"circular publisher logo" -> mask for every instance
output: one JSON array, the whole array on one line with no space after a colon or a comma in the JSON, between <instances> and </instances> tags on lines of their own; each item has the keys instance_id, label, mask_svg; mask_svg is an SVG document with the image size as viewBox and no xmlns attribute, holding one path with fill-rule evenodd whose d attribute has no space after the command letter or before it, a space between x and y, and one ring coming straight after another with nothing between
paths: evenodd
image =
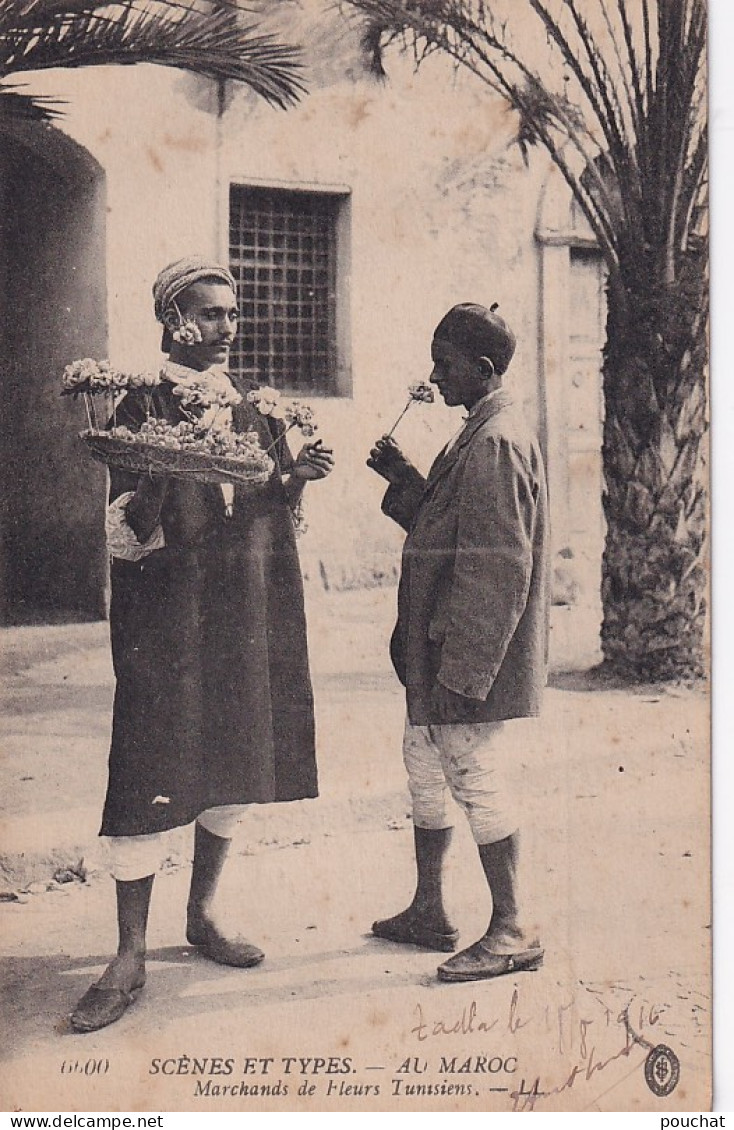
<instances>
[{"instance_id":1,"label":"circular publisher logo","mask_svg":"<svg viewBox=\"0 0 734 1130\"><path fill-rule=\"evenodd\" d=\"M666 1097L672 1093L678 1083L680 1075L680 1064L677 1056L667 1045L658 1045L649 1052L645 1064L645 1079L650 1090L658 1097Z\"/></svg>"}]
</instances>

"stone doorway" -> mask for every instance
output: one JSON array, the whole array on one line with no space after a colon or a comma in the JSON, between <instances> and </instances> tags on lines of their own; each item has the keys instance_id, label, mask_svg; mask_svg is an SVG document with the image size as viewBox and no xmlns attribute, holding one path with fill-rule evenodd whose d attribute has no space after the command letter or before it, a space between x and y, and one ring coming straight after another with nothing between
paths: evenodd
<instances>
[{"instance_id":1,"label":"stone doorway","mask_svg":"<svg viewBox=\"0 0 734 1130\"><path fill-rule=\"evenodd\" d=\"M583 665L600 661L601 592L601 567L605 530L602 502L603 481L602 458L603 403L601 369L605 327L605 267L592 233L564 183L552 175L545 190L536 234L540 249L540 385L546 408L546 440L551 512L553 568L553 602L570 610L562 653Z\"/></svg>"},{"instance_id":2,"label":"stone doorway","mask_svg":"<svg viewBox=\"0 0 734 1130\"><path fill-rule=\"evenodd\" d=\"M105 199L103 170L86 151L57 129L37 123L22 123L4 136L0 168L0 315L6 329L0 349L0 409L3 421L1 454L7 479L0 514L2 533L2 622L12 624L100 618L105 615L106 557L104 542L104 470L85 457L76 434L83 425L81 407L59 397L61 374L65 365L79 356L107 356L107 314L105 257Z\"/></svg>"}]
</instances>

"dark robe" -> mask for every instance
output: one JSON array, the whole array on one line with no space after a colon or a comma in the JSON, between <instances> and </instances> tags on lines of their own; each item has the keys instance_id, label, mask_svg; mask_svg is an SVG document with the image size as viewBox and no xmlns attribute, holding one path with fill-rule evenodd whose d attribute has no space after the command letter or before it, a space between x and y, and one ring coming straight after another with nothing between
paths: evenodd
<instances>
[{"instance_id":1,"label":"dark robe","mask_svg":"<svg viewBox=\"0 0 734 1130\"><path fill-rule=\"evenodd\" d=\"M233 409L233 429L243 432L254 426L264 448L279 440L270 453L277 465L266 485L235 487L234 513L227 518L220 485L170 478L160 514L166 545L138 562L112 560L111 637L116 683L108 788L100 834L115 836L146 834L190 823L204 809L219 805L290 800L317 796L313 704L309 673L302 582L292 519L281 477L293 465L280 422L263 416L247 400ZM129 392L118 409L117 422L137 427L145 415L143 394ZM156 412L173 422L183 418L170 384L165 381L155 393ZM111 499L137 487L137 476L111 471ZM236 384L243 396L253 386Z\"/></svg>"}]
</instances>

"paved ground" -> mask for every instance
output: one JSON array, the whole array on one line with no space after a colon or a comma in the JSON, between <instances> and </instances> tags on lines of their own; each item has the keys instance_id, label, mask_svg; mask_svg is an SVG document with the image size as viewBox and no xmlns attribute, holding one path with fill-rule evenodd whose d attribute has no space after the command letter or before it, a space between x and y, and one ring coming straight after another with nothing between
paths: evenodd
<instances>
[{"instance_id":1,"label":"paved ground","mask_svg":"<svg viewBox=\"0 0 734 1130\"><path fill-rule=\"evenodd\" d=\"M554 674L542 728L517 761L527 806L526 884L548 954L542 971L464 987L436 982L437 955L380 943L366 934L373 917L399 909L411 892L411 833L398 753L403 701L385 662L384 645L394 592L312 598L310 627L319 725L322 798L311 803L253 808L226 876L223 900L233 920L266 950L269 959L255 970L237 971L211 965L182 943L189 838L157 881L151 919L149 984L138 1002L115 1027L83 1038L68 1031L64 1017L115 949L113 887L97 866L94 849L108 735L111 683L104 625L15 630L5 635L3 796L9 813L3 829L5 891L21 898L0 904L0 966L5 998L1 1088L8 1107L41 1110L367 1109L492 1110L535 1105L558 1109L706 1110L710 1022L707 727L702 693L645 687L631 693L596 683L583 673ZM489 908L476 854L462 826L451 855L450 898L466 943L482 933ZM669 1099L657 1098L645 1082L644 1063L652 1046L669 1046L680 1061L680 1081ZM56 868L85 856L87 882L49 883ZM562 666L569 629L556 618L556 667Z\"/></svg>"}]
</instances>

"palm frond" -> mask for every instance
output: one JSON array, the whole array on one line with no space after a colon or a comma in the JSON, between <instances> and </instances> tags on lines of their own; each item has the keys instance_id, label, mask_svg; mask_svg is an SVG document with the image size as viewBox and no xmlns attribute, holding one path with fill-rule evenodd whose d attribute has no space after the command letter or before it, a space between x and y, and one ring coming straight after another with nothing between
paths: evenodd
<instances>
[{"instance_id":1,"label":"palm frond","mask_svg":"<svg viewBox=\"0 0 734 1130\"><path fill-rule=\"evenodd\" d=\"M642 0L642 15L644 50L645 61L644 66L646 89L646 106L650 106L653 90L653 55L652 32L650 5L650 0Z\"/></svg>"},{"instance_id":2,"label":"palm frond","mask_svg":"<svg viewBox=\"0 0 734 1130\"><path fill-rule=\"evenodd\" d=\"M0 22L0 75L58 67L73 68L104 65L129 65L147 62L183 69L217 80L234 80L245 84L271 104L286 108L304 92L300 51L284 44L250 26L242 26L232 8L207 14L187 10L175 16L164 2L138 8L133 2L105 14L99 5L86 5L84 11L70 12L68 0L64 11L42 23L38 17L47 0L10 0L18 9L22 3L32 4L26 18L8 22L7 11Z\"/></svg>"},{"instance_id":3,"label":"palm frond","mask_svg":"<svg viewBox=\"0 0 734 1130\"><path fill-rule=\"evenodd\" d=\"M618 121L612 105L613 93L600 78L598 63L593 52L591 40L584 23L571 0L565 0L573 18L584 51L592 67L591 77L584 69L579 55L562 29L559 21L540 0L530 0L530 6L542 22L546 34L559 50L565 64L573 74L582 92L587 99L608 143L616 148L621 144L621 131L624 125Z\"/></svg>"},{"instance_id":4,"label":"palm frond","mask_svg":"<svg viewBox=\"0 0 734 1130\"><path fill-rule=\"evenodd\" d=\"M640 117L633 87L633 82L624 58L619 38L619 31L615 25L607 5L607 0L599 0L602 16L607 32L608 39L615 61L618 81L624 92L624 101L626 112L631 122L630 138L639 137L644 128L644 116Z\"/></svg>"},{"instance_id":5,"label":"palm frond","mask_svg":"<svg viewBox=\"0 0 734 1130\"><path fill-rule=\"evenodd\" d=\"M0 34L9 29L22 27L31 28L40 28L52 21L62 18L68 18L110 6L110 0L4 0L0 7ZM120 0L121 7L128 7L128 0Z\"/></svg>"},{"instance_id":6,"label":"palm frond","mask_svg":"<svg viewBox=\"0 0 734 1130\"><path fill-rule=\"evenodd\" d=\"M648 170L641 207L648 242L660 248L665 257L667 277L671 278L675 275L681 250L688 241L681 227L681 217L691 216L691 198L696 196L705 170L698 139L705 124L705 111L706 13L701 0L681 0L675 5L660 1L657 13L657 57L655 61L651 100L647 109L648 127L647 160Z\"/></svg>"},{"instance_id":7,"label":"palm frond","mask_svg":"<svg viewBox=\"0 0 734 1130\"><path fill-rule=\"evenodd\" d=\"M548 36L556 44L564 63L574 76L580 101L586 101L600 128L602 140L600 148L608 168L607 180L616 180L620 188L614 203L610 200L605 179L598 176L598 199L610 216L621 207L625 209L628 196L634 198L640 194L640 180L634 146L627 128L627 118L623 110L611 70L574 0L563 0L572 19L578 43L563 33L559 21L540 0L530 0L530 5L540 18ZM585 155L593 176L598 175L597 164ZM569 132L574 145L579 131L577 125L573 124ZM604 0L600 0L603 14L606 15Z\"/></svg>"},{"instance_id":8,"label":"palm frond","mask_svg":"<svg viewBox=\"0 0 734 1130\"><path fill-rule=\"evenodd\" d=\"M645 116L645 105L643 93L643 74L635 46L633 31L629 16L626 0L617 0L617 8L623 31L624 42L627 50L627 68L625 68L631 79L633 94L631 101L631 107L635 115L638 129Z\"/></svg>"},{"instance_id":9,"label":"palm frond","mask_svg":"<svg viewBox=\"0 0 734 1130\"><path fill-rule=\"evenodd\" d=\"M0 130L14 123L31 121L49 124L62 116L61 101L49 97L28 95L12 88L0 85Z\"/></svg>"},{"instance_id":10,"label":"palm frond","mask_svg":"<svg viewBox=\"0 0 734 1130\"><path fill-rule=\"evenodd\" d=\"M344 6L363 15L374 30L367 42L381 69L384 45L399 38L402 46L439 49L505 99L519 117L517 139L524 157L532 145L543 144L568 183L599 241L613 275L620 263L633 264L639 256L636 249L644 247L665 266L664 277L673 278L681 270L691 224L696 224L706 186L705 108L706 0L594 0L597 17L586 16L592 0L563 0L562 5L545 0L514 0L505 27L500 23L491 0L341 0ZM535 73L523 48L514 49L509 38L517 9L536 14L549 46L548 66ZM584 178L577 177L563 152L570 143L587 166ZM559 93L558 72L565 74L565 95Z\"/></svg>"}]
</instances>

